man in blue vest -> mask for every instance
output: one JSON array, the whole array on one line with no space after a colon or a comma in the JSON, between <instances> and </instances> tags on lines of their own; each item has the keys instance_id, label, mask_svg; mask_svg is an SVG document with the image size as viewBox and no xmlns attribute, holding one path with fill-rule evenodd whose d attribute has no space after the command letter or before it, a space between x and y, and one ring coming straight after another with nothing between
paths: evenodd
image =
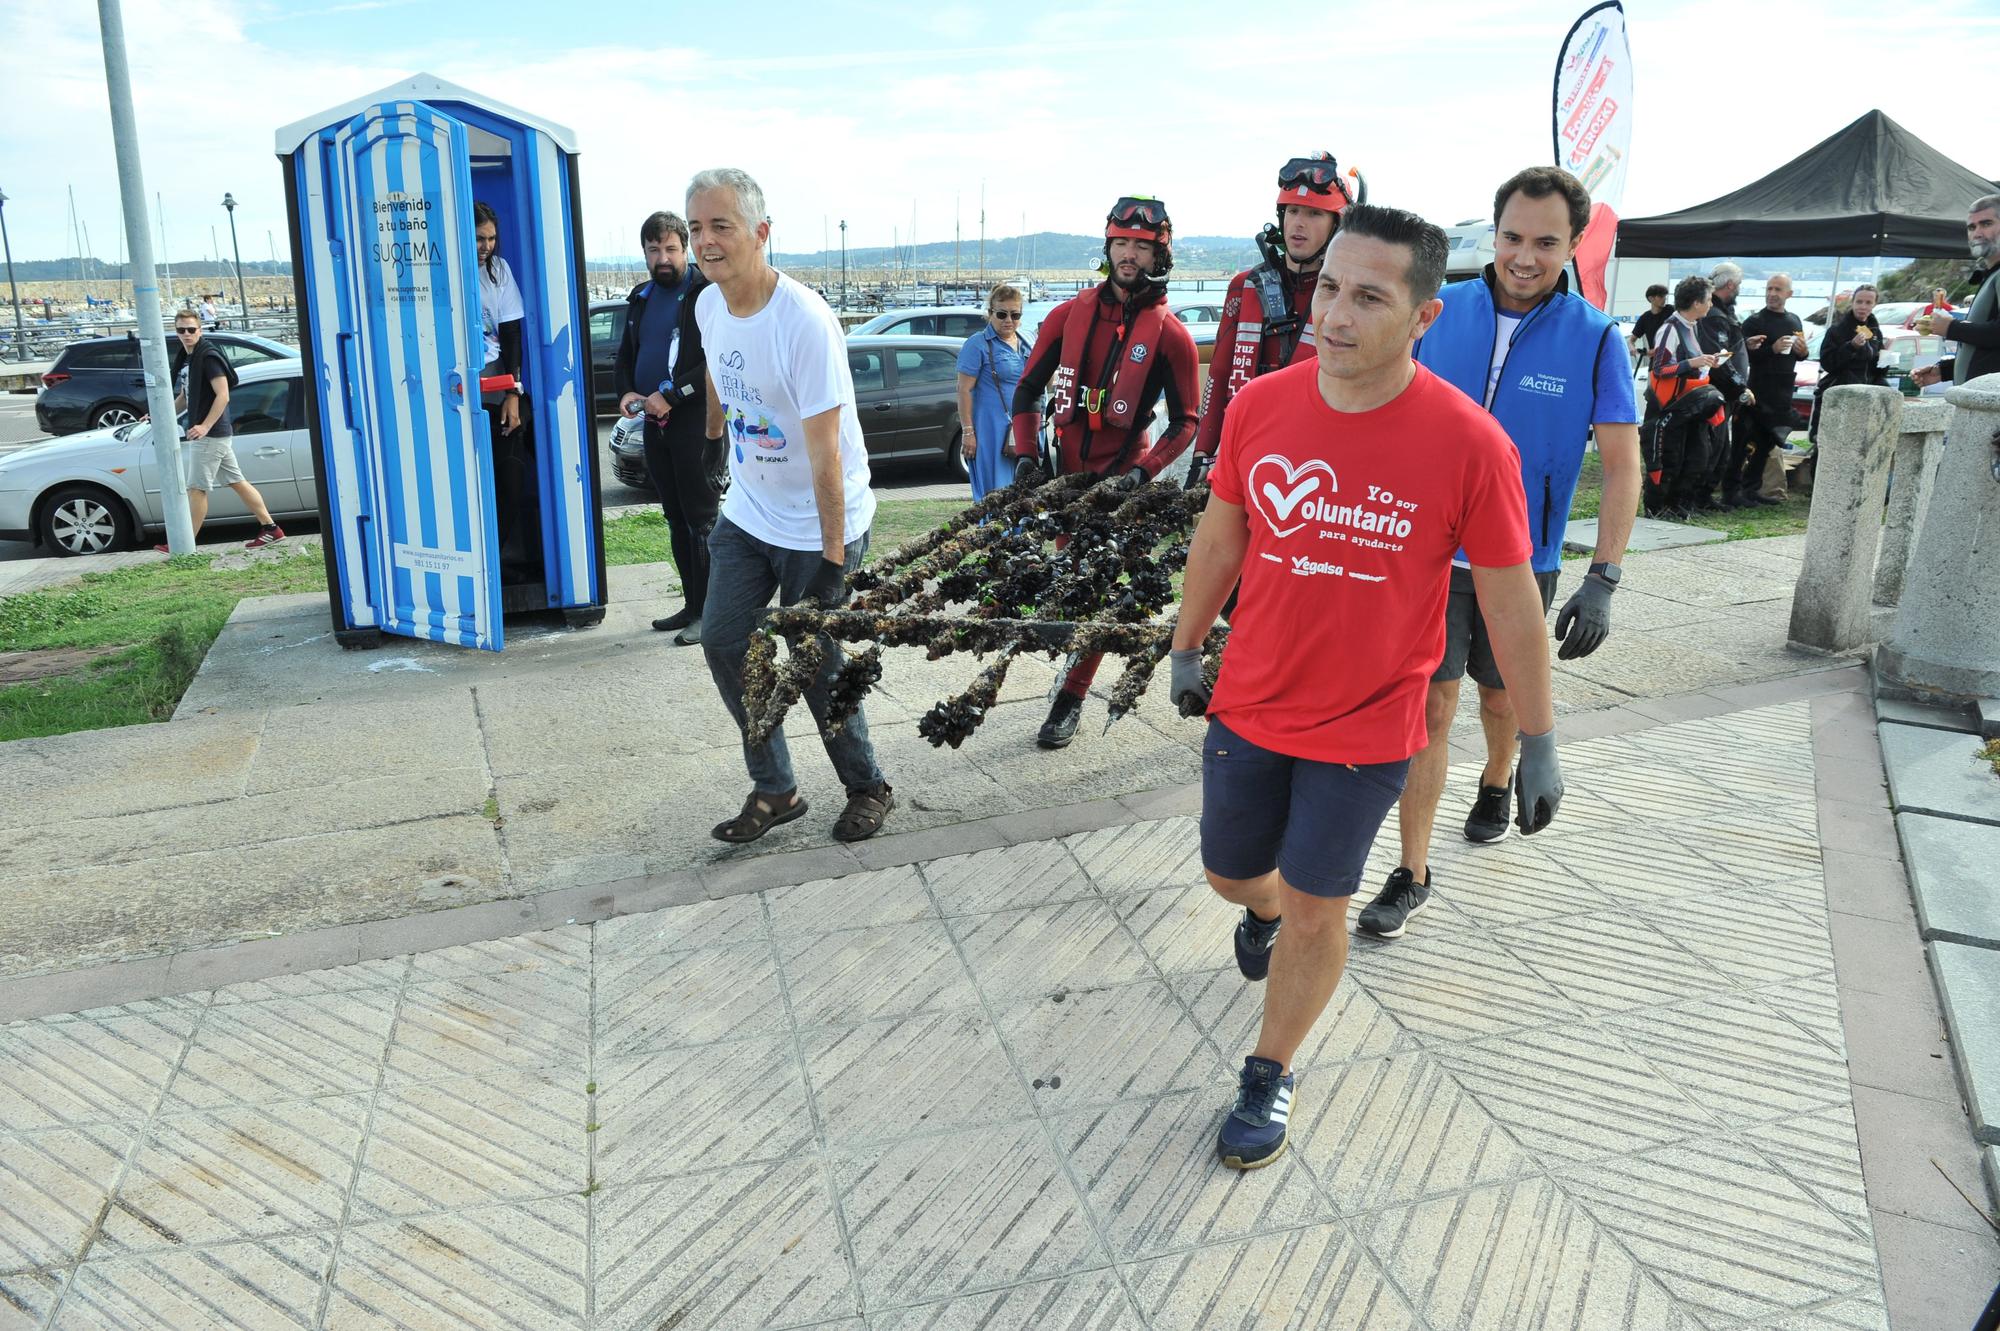
<instances>
[{"instance_id":1,"label":"man in blue vest","mask_svg":"<svg viewBox=\"0 0 2000 1331\"><path fill-rule=\"evenodd\" d=\"M1593 563L1555 622L1561 660L1593 652L1609 631L1611 602L1639 501L1642 477L1632 365L1612 320L1568 288L1565 272L1589 219L1590 196L1576 177L1556 167L1529 167L1509 179L1495 194L1495 260L1480 277L1443 288L1443 312L1417 345L1416 360L1490 410L1520 454L1536 574L1545 608L1553 601L1570 505L1593 429L1602 462L1603 491ZM1414 756L1399 807L1402 861L1357 921L1362 932L1396 938L1432 894L1428 847L1449 764L1448 740L1463 674L1477 682L1488 757L1463 835L1474 843L1494 842L1506 835L1517 723L1475 596L1472 575L1461 553L1452 570L1444 657L1430 684L1426 707L1429 744Z\"/></svg>"}]
</instances>

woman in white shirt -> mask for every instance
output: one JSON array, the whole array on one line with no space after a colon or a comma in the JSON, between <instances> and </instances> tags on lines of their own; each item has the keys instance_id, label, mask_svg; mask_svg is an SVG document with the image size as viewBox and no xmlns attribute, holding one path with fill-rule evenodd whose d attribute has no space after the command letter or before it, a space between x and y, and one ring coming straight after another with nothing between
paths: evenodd
<instances>
[{"instance_id":1,"label":"woman in white shirt","mask_svg":"<svg viewBox=\"0 0 2000 1331\"><path fill-rule=\"evenodd\" d=\"M510 375L516 386L500 393L482 394L482 403L498 423L492 446L502 582L506 585L541 581L538 516L534 507L533 462L529 431L523 429L522 334L525 311L521 291L507 261L498 255L498 219L493 207L475 201L475 231L482 330L484 338L482 377Z\"/></svg>"}]
</instances>

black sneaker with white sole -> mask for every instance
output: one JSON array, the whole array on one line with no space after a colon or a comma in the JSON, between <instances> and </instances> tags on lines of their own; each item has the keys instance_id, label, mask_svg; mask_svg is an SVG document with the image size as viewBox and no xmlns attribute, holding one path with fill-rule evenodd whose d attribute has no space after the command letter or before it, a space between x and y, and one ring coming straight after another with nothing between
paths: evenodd
<instances>
[{"instance_id":1,"label":"black sneaker with white sole","mask_svg":"<svg viewBox=\"0 0 2000 1331\"><path fill-rule=\"evenodd\" d=\"M1398 866L1389 876L1383 889L1370 904L1360 912L1357 928L1378 937L1390 939L1401 937L1404 933L1408 920L1426 906L1431 895L1430 873L1427 867L1424 882L1418 883L1409 869Z\"/></svg>"},{"instance_id":2,"label":"black sneaker with white sole","mask_svg":"<svg viewBox=\"0 0 2000 1331\"><path fill-rule=\"evenodd\" d=\"M1234 932L1234 947L1236 960L1240 971L1247 980L1261 981L1267 977L1270 965L1271 952L1282 923L1282 916L1265 921L1246 908Z\"/></svg>"},{"instance_id":3,"label":"black sneaker with white sole","mask_svg":"<svg viewBox=\"0 0 2000 1331\"><path fill-rule=\"evenodd\" d=\"M1481 844L1494 842L1505 837L1509 827L1509 809L1512 782L1511 775L1508 783L1501 786L1480 785L1475 803L1465 822L1464 835L1468 841Z\"/></svg>"}]
</instances>

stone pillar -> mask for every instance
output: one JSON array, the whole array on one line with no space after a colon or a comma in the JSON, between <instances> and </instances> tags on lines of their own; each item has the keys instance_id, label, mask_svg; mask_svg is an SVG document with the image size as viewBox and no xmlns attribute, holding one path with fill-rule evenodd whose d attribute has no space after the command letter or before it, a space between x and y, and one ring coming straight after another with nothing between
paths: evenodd
<instances>
[{"instance_id":1,"label":"stone pillar","mask_svg":"<svg viewBox=\"0 0 2000 1331\"><path fill-rule=\"evenodd\" d=\"M1873 599L1875 605L1893 607L1900 601L1907 564L1915 545L1943 449L1944 437L1953 408L1942 398L1917 398L1904 401L1901 430L1893 457L1888 505L1875 572Z\"/></svg>"},{"instance_id":2,"label":"stone pillar","mask_svg":"<svg viewBox=\"0 0 2000 1331\"><path fill-rule=\"evenodd\" d=\"M2000 435L2000 374L1979 377L1950 391L1946 399L1955 409L1889 639L1877 653L1877 672L1885 683L1913 691L1965 698L2000 697L2000 485L1993 473L1994 450Z\"/></svg>"},{"instance_id":3,"label":"stone pillar","mask_svg":"<svg viewBox=\"0 0 2000 1331\"><path fill-rule=\"evenodd\" d=\"M1903 400L1897 391L1881 386L1848 385L1831 389L1824 395L1802 571L1795 589L1788 636L1792 643L1828 654L1853 651L1872 641L1869 613L1889 465L1900 433Z\"/></svg>"}]
</instances>

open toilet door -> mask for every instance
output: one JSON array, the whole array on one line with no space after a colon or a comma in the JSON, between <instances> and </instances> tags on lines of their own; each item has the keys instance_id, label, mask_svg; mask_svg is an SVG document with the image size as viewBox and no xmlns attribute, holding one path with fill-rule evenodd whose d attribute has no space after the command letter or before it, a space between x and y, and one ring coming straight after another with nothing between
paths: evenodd
<instances>
[{"instance_id":1,"label":"open toilet door","mask_svg":"<svg viewBox=\"0 0 2000 1331\"><path fill-rule=\"evenodd\" d=\"M328 374L330 433L325 470L329 524L325 535L351 587L365 588L376 626L385 632L496 651L504 645L493 461L487 415L481 407L478 380L484 358L467 134L464 124L422 102L398 101L371 106L317 142L329 233L324 270L338 305L331 344L317 347Z\"/></svg>"}]
</instances>

